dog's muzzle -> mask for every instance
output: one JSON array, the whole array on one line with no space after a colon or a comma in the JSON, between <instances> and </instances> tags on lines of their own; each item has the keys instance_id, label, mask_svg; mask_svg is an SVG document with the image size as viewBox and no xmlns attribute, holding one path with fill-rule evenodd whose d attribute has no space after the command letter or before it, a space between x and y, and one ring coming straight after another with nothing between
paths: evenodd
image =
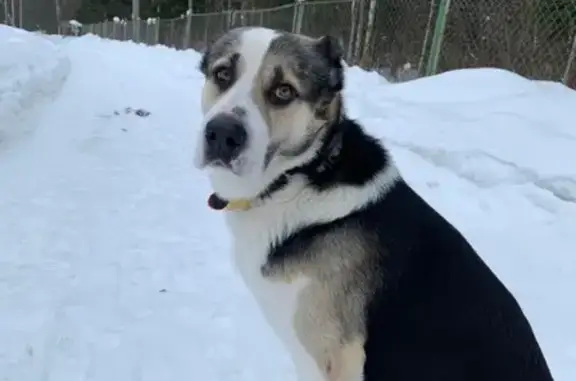
<instances>
[{"instance_id":1,"label":"dog's muzzle","mask_svg":"<svg viewBox=\"0 0 576 381\"><path fill-rule=\"evenodd\" d=\"M206 123L204 134L205 142L205 153L206 163L213 164L219 163L225 166L229 166L232 160L236 159L239 155L246 147L248 139L247 131L242 120L233 115L227 114L218 114Z\"/></svg>"}]
</instances>

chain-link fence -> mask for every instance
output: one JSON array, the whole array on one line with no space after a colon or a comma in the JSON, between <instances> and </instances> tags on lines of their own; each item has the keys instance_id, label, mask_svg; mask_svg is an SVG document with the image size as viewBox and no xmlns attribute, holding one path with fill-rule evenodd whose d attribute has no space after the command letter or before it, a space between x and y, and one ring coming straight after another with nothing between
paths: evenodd
<instances>
[{"instance_id":1,"label":"chain-link fence","mask_svg":"<svg viewBox=\"0 0 576 381\"><path fill-rule=\"evenodd\" d=\"M68 20L73 17L78 7L83 0L0 0L0 23L35 31L41 31L52 34L57 33L58 29L59 20Z\"/></svg>"},{"instance_id":2,"label":"chain-link fence","mask_svg":"<svg viewBox=\"0 0 576 381\"><path fill-rule=\"evenodd\" d=\"M349 63L378 71L387 77L399 81L454 69L477 67L495 67L504 68L530 78L561 81L576 89L576 0L317 0L303 1L268 9L234 10L216 13L190 14L172 20L108 21L76 28L67 23L63 29L66 34L94 33L106 38L137 41L152 44L162 44L178 48L191 48L201 51L214 39L228 29L237 26L263 26L317 36L331 34L340 39L346 51L346 58Z\"/></svg>"},{"instance_id":3,"label":"chain-link fence","mask_svg":"<svg viewBox=\"0 0 576 381\"><path fill-rule=\"evenodd\" d=\"M562 80L576 87L576 68L571 68L570 58L573 54L576 35L576 0L453 0L447 20L443 44L438 66L439 71L461 68L492 66L508 69L528 77L545 79Z\"/></svg>"}]
</instances>

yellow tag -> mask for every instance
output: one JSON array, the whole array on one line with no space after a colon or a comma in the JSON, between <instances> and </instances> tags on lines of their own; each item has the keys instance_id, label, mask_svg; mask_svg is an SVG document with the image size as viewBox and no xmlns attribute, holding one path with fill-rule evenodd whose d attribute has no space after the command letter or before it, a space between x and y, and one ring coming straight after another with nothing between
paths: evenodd
<instances>
[{"instance_id":1,"label":"yellow tag","mask_svg":"<svg viewBox=\"0 0 576 381\"><path fill-rule=\"evenodd\" d=\"M234 211L245 211L251 208L251 204L250 200L246 199L238 199L234 200L230 200L225 208L225 210Z\"/></svg>"}]
</instances>

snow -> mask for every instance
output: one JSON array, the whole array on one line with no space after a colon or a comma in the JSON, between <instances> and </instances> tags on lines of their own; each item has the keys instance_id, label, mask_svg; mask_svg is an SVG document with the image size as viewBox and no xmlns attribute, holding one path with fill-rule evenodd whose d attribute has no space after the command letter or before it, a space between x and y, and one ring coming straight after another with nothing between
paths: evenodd
<instances>
[{"instance_id":1,"label":"snow","mask_svg":"<svg viewBox=\"0 0 576 381\"><path fill-rule=\"evenodd\" d=\"M292 365L232 267L228 252L230 243L220 214L207 209L208 181L192 167L192 149L199 122L200 74L196 69L200 56L195 52L104 40L90 35L79 38L45 38L0 25L0 52L12 52L0 55L0 132L18 128L31 132L18 139L0 141L0 342L0 381L167 381L188 379L208 381L275 379L283 381L294 380ZM353 67L348 69L346 96L348 110L388 144L404 176L426 199L460 229L517 297L533 325L557 381L576 380L576 233L576 130L573 125L576 93L554 83L530 81L506 71L491 69L460 70L401 84L389 84L375 74Z\"/></svg>"},{"instance_id":2,"label":"snow","mask_svg":"<svg viewBox=\"0 0 576 381\"><path fill-rule=\"evenodd\" d=\"M69 72L70 66L67 58L56 45L39 35L10 27L0 24L0 77L0 144L5 140L25 133L24 129L26 124L20 123L25 115L26 110L42 102L57 93Z\"/></svg>"}]
</instances>

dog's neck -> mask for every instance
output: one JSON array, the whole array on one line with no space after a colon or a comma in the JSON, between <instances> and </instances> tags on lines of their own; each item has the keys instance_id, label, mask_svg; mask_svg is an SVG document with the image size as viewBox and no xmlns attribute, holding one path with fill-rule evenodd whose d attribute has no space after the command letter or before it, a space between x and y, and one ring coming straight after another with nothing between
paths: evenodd
<instances>
[{"instance_id":1,"label":"dog's neck","mask_svg":"<svg viewBox=\"0 0 576 381\"><path fill-rule=\"evenodd\" d=\"M292 168L283 173L271 182L269 186L253 199L224 200L215 194L211 195L208 201L210 207L217 210L240 211L250 209L256 204L264 202L277 192L285 188L295 176L305 177L307 185L320 192L340 185L361 186L370 181L390 164L388 154L378 141L365 133L357 123L343 115L339 120L328 127L327 131L321 139L321 144L317 154L308 162L300 166Z\"/></svg>"}]
</instances>

